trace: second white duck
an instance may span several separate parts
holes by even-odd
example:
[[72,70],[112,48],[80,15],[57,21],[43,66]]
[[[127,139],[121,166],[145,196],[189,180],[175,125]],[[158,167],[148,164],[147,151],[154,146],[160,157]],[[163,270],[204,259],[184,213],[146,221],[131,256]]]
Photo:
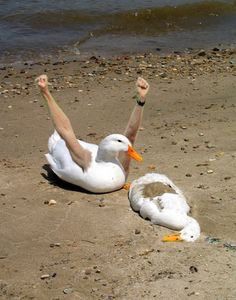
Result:
[[194,242],[200,235],[200,227],[197,221],[188,215],[190,209],[182,192],[168,177],[162,174],[150,173],[132,182],[129,192],[129,198],[131,206],[133,210],[139,212],[144,219],[149,219],[153,224],[157,224],[181,232],[174,234],[163,237],[163,241],[183,241]]

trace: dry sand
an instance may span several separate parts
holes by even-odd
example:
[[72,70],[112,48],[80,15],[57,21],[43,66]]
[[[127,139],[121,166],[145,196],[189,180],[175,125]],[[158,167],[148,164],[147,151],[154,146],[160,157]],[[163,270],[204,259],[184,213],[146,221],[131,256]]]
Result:
[[[92,58],[86,62],[51,62],[13,67],[1,68],[1,93],[0,128],[1,145],[0,198],[0,299],[120,299],[236,299],[236,252],[232,244],[236,242],[236,198],[235,194],[236,144],[235,98],[236,84],[236,51],[218,51],[161,57],[153,55],[104,59]],[[79,138],[96,143],[109,133],[122,133],[134,104],[135,80],[141,74],[150,82],[151,88],[145,108],[144,119],[135,148],[143,153],[144,163],[132,163],[129,181],[152,171],[166,174],[183,190],[192,208],[192,214],[200,223],[202,230],[201,238],[194,243],[161,243],[162,236],[172,231],[152,225],[130,209],[126,190],[121,190],[113,193],[101,195],[88,194],[75,187],[59,181],[48,168],[44,155],[47,151],[47,140],[53,129],[46,107],[33,83],[35,76],[47,72],[53,84],[53,94],[70,118]],[[218,238],[218,242],[210,243],[205,237]],[[56,205],[47,205],[50,199],[56,200]],[[231,243],[231,247],[226,247],[225,243]]]

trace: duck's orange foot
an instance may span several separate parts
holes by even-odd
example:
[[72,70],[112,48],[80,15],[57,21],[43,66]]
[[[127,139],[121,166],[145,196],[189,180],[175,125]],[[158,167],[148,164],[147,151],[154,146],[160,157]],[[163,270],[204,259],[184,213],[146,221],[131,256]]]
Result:
[[130,189],[131,183],[125,183],[123,187],[123,189],[127,190],[128,191]]
[[164,242],[178,242],[183,241],[183,240],[180,235],[180,233],[175,233],[177,234],[167,235],[162,238],[163,243]]

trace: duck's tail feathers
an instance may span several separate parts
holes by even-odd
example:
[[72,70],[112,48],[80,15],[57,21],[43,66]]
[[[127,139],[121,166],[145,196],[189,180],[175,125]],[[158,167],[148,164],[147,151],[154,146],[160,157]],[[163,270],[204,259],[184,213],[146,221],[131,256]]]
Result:
[[[53,134],[49,137],[48,144],[48,148],[50,153],[52,153],[56,144],[60,139],[61,141],[61,138],[57,131],[55,130]],[[46,156],[47,158],[47,155]]]
[[45,154],[45,156],[47,160],[50,165],[52,170],[54,170],[58,168],[57,164],[56,163],[50,153],[46,153],[48,154]]

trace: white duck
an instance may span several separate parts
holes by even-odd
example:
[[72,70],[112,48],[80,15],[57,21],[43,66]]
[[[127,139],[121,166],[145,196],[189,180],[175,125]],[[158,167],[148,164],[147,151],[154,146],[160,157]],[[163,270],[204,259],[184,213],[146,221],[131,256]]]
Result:
[[132,182],[129,192],[129,198],[131,206],[133,210],[139,212],[144,219],[149,219],[153,224],[157,224],[180,232],[176,234],[165,236],[162,241],[183,241],[194,242],[200,235],[200,227],[197,221],[193,218],[187,215],[190,210],[185,198],[180,189],[174,185],[174,183],[165,175],[154,173],[150,173]]
[[126,178],[126,173],[118,158],[119,152],[127,152],[129,156],[138,161],[142,161],[142,157],[132,148],[129,140],[124,136],[120,134],[112,134],[103,139],[99,145],[89,143],[79,140],[80,145],[85,149],[91,151],[91,162],[89,167],[87,170],[83,170],[78,164],[74,162],[64,140],[60,136],[56,131],[55,131],[49,139],[48,143],[49,153],[45,155],[54,173],[60,178],[65,181],[79,186],[93,193],[102,193],[117,190],[124,186]]
[[[114,134],[107,136],[98,146],[96,145],[77,140],[73,129],[70,120],[62,110],[51,94],[48,87],[49,84],[47,75],[43,74],[36,78],[36,82],[46,102],[50,112],[54,126],[56,130],[49,140],[48,146],[49,152],[46,157],[53,171],[62,179],[68,182],[79,186],[91,192],[98,193],[110,192],[119,189],[123,186],[128,175],[130,162],[130,156],[141,162],[141,157],[132,147],[136,139],[137,133],[141,123],[145,101],[149,88],[147,81],[142,78],[137,79],[136,86],[139,97],[132,112],[124,133],[124,135]],[[126,155],[118,155],[123,152]]]

